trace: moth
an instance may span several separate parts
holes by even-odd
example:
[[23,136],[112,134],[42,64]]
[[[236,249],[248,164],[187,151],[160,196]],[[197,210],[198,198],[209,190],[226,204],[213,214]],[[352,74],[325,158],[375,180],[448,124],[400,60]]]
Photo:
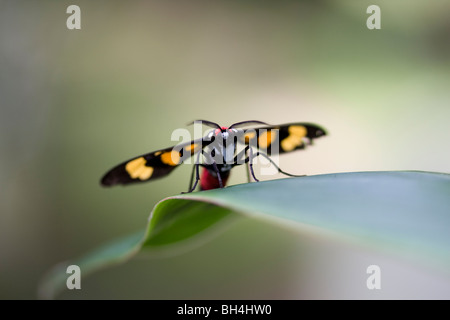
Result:
[[[226,184],[232,169],[236,166],[246,164],[248,170],[255,181],[260,181],[256,178],[253,168],[254,160],[258,157],[265,157],[279,172],[288,176],[297,176],[283,171],[277,165],[271,158],[272,156],[305,149],[307,145],[312,145],[314,140],[327,134],[324,128],[316,124],[299,122],[276,125],[270,125],[264,122],[253,120],[239,122],[226,127],[207,120],[198,120],[194,122],[214,128],[202,138],[183,143],[177,145],[138,156],[128,160],[112,168],[101,178],[101,186],[125,185],[149,181],[165,177],[176,168],[191,158],[195,159],[188,192],[194,191],[200,181],[200,190],[208,190],[218,188],[223,188]],[[203,168],[202,173],[199,172],[199,167]]]

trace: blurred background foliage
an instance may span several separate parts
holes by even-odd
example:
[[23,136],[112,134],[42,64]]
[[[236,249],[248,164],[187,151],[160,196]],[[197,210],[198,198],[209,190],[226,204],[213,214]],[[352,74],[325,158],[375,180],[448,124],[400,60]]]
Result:
[[[172,131],[195,119],[206,119],[225,125],[248,119],[256,119],[276,124],[297,121],[315,122],[327,128],[331,134],[306,151],[281,157],[281,167],[289,172],[307,175],[336,172],[390,170],[423,170],[449,173],[450,63],[450,3],[444,0],[418,1],[205,1],[22,1],[2,0],[0,7],[0,298],[35,298],[38,281],[53,264],[79,255],[108,240],[143,228],[154,205],[159,199],[187,190],[190,166],[182,166],[167,178],[153,183],[125,188],[102,189],[99,185],[100,176],[112,166],[131,157],[175,144],[170,139]],[[332,275],[320,283],[293,278],[301,268],[312,271],[317,261],[357,254],[336,249],[319,239],[309,240],[319,244],[314,252],[298,242],[310,237],[276,229],[265,223],[242,219],[226,232],[205,246],[180,256],[150,261],[143,259],[109,270],[83,282],[81,292],[66,292],[65,298],[257,298],[352,297],[352,293],[332,285]],[[81,30],[68,30],[66,9],[71,3],[81,7]],[[372,3],[381,7],[381,30],[368,30],[366,9]],[[363,270],[359,278],[365,284],[365,265],[362,261],[342,268],[350,276],[354,270]],[[232,172],[231,184],[246,182],[244,170],[240,167]]]

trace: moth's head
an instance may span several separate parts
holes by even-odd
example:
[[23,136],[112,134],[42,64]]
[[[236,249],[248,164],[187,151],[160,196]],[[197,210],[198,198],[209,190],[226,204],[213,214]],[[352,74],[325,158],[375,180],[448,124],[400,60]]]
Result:
[[231,129],[227,127],[222,127],[211,131],[208,135],[209,138],[213,138],[214,136],[214,139],[221,138],[225,141],[226,140],[231,136],[237,133],[239,131],[236,129]]

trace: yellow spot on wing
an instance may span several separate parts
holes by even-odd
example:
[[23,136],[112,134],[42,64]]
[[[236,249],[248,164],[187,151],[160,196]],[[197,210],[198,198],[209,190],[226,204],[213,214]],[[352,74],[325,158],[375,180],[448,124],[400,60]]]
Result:
[[303,143],[302,139],[306,136],[307,132],[307,129],[303,126],[290,126],[288,130],[290,135],[281,141],[281,146],[283,151],[288,152],[293,150],[297,147],[301,145]]
[[145,165],[146,160],[142,157],[135,159],[127,163],[125,167],[126,171],[131,174],[133,172],[143,165]]
[[256,132],[254,131],[249,132],[245,133],[244,137],[245,143],[250,143],[248,142],[256,136]]
[[198,148],[199,145],[194,143],[194,144],[189,145],[185,147],[186,152],[190,153],[195,152],[199,149]]
[[305,137],[307,134],[307,130],[304,126],[300,126],[292,125],[294,126],[290,126],[289,129],[288,128],[290,134],[301,138]]
[[283,151],[288,152],[294,150],[297,145],[295,141],[294,141],[288,137],[281,141],[281,146]]
[[142,157],[141,157],[131,161],[126,164],[125,168],[131,178],[135,179],[138,178],[141,180],[146,180],[150,178],[152,174],[154,169],[152,167],[148,167],[144,164],[146,164],[146,160]]
[[172,151],[174,150],[167,152],[166,152],[161,155],[161,161],[165,164],[167,164],[171,166],[175,166],[179,164],[180,160],[180,153],[177,151]]
[[153,167],[151,167],[143,166],[140,172],[139,179],[142,180],[146,180],[150,178],[154,170]]
[[276,136],[276,134],[272,134],[272,131],[270,130],[266,131],[265,131],[259,136],[258,141],[258,147],[262,149],[266,149],[267,148],[271,145],[274,140]]
[[162,152],[163,151],[158,151],[154,153],[154,156],[159,156]]

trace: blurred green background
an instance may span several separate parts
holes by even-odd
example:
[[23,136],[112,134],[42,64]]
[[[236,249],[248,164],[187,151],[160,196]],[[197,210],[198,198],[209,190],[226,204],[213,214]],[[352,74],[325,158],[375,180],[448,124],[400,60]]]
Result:
[[[450,1],[272,1],[0,1],[0,299],[35,299],[39,279],[54,264],[80,255],[109,240],[143,228],[155,203],[163,198],[186,190],[191,168],[184,165],[165,179],[138,186],[102,189],[98,180],[109,168],[131,157],[175,144],[170,139],[172,131],[195,119],[205,119],[225,125],[244,120],[255,119],[275,124],[296,121],[315,122],[327,128],[330,135],[306,151],[284,156],[279,161],[285,171],[307,175],[348,171],[415,170],[450,172],[449,124],[450,114]],[[180,255],[158,259],[137,259],[84,280],[80,291],[64,293],[63,298],[244,298],[365,297],[366,253],[337,248],[323,240],[276,228],[266,223],[241,218],[219,237],[204,246]],[[333,264],[348,276],[348,287],[335,286],[329,268],[313,281],[298,270],[314,270],[319,260],[330,265],[330,256],[335,256]],[[381,31],[366,28],[367,7],[375,3],[381,7]],[[66,9],[71,3],[81,7],[81,30],[68,30]],[[398,280],[408,294],[408,280],[398,279],[406,267],[385,257],[377,257],[391,267],[391,280]],[[441,292],[439,280],[419,276],[422,269],[408,269],[409,276]],[[231,184],[246,182],[246,177],[242,167],[232,172]],[[308,240],[316,245],[314,252],[301,242]]]

